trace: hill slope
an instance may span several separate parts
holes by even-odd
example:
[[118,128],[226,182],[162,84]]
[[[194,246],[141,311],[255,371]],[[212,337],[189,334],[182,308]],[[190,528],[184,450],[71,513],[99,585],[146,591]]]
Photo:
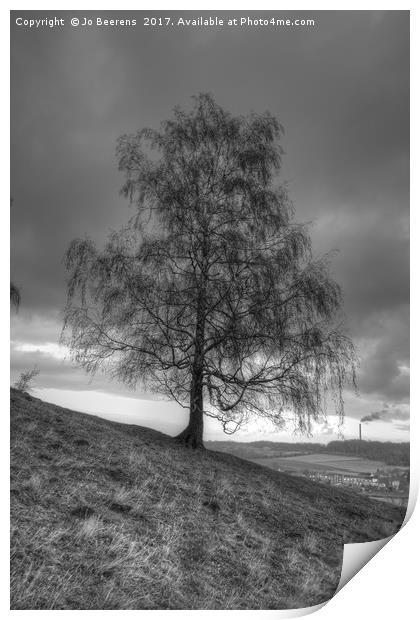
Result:
[[332,596],[337,586],[341,569],[343,542],[359,542],[382,538],[396,531],[404,517],[399,509],[370,501],[344,490],[332,489],[304,480],[287,476],[230,455],[208,451],[190,451],[163,434],[145,428],[120,424],[61,408],[11,390],[12,609],[279,609],[316,605]]

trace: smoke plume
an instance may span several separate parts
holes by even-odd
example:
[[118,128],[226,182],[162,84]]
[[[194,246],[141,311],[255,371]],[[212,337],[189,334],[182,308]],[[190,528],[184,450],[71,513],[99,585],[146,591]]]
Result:
[[368,415],[363,417],[359,422],[364,423],[375,421],[392,422],[390,421],[397,420],[404,421],[409,420],[409,410],[402,410],[401,408],[393,407],[388,404],[385,404],[382,410],[373,412]]

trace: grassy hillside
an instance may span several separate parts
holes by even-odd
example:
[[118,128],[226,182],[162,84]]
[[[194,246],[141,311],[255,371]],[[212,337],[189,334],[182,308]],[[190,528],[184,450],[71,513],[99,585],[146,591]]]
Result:
[[208,451],[191,451],[176,444],[171,438],[150,429],[119,424],[61,408],[11,390],[11,508],[12,512],[11,561],[12,609],[279,609],[316,605],[332,596],[338,583],[341,569],[343,542],[358,542],[382,538],[396,531],[404,517],[398,508],[372,502],[344,490],[330,489],[305,480],[290,477],[227,454]]

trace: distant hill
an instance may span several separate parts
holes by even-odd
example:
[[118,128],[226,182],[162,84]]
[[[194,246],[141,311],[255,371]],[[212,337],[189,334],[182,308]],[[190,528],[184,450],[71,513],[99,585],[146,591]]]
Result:
[[270,458],[278,456],[291,456],[295,454],[326,453],[361,457],[374,461],[381,461],[387,465],[410,467],[410,444],[406,442],[402,443],[356,440],[343,440],[341,441],[333,441],[326,444],[303,442],[295,443],[260,441],[252,442],[220,441],[206,442],[208,448],[234,454],[243,458]]
[[281,609],[315,605],[332,597],[340,578],[343,542],[358,542],[379,539],[398,531],[404,515],[398,508],[369,501],[344,490],[324,487],[308,480],[294,478],[221,452],[189,450],[175,443],[172,438],[146,428],[116,423],[49,404],[11,389],[11,609]]

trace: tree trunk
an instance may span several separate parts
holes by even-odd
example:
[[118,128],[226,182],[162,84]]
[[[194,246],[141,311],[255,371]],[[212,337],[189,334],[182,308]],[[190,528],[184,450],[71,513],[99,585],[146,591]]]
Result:
[[198,298],[197,311],[197,317],[195,339],[195,344],[194,359],[192,367],[192,373],[190,393],[190,416],[188,426],[177,437],[178,441],[194,449],[199,448],[203,448],[203,431],[204,427],[203,414],[203,378],[204,356],[204,335],[205,325],[204,302],[204,296],[202,291]]
[[177,441],[193,449],[203,448],[203,431],[204,427],[203,412],[203,397],[202,372],[195,372],[192,379],[190,397],[190,414],[188,426],[176,437]]
[[200,448],[204,448],[203,441],[204,420],[203,419],[203,381],[204,359],[205,325],[206,292],[207,264],[207,248],[206,235],[204,235],[202,244],[203,252],[201,265],[202,279],[198,291],[197,299],[196,318],[194,348],[194,358],[192,366],[192,370],[190,394],[190,414],[188,426],[177,436],[177,440],[181,443],[194,449]]

